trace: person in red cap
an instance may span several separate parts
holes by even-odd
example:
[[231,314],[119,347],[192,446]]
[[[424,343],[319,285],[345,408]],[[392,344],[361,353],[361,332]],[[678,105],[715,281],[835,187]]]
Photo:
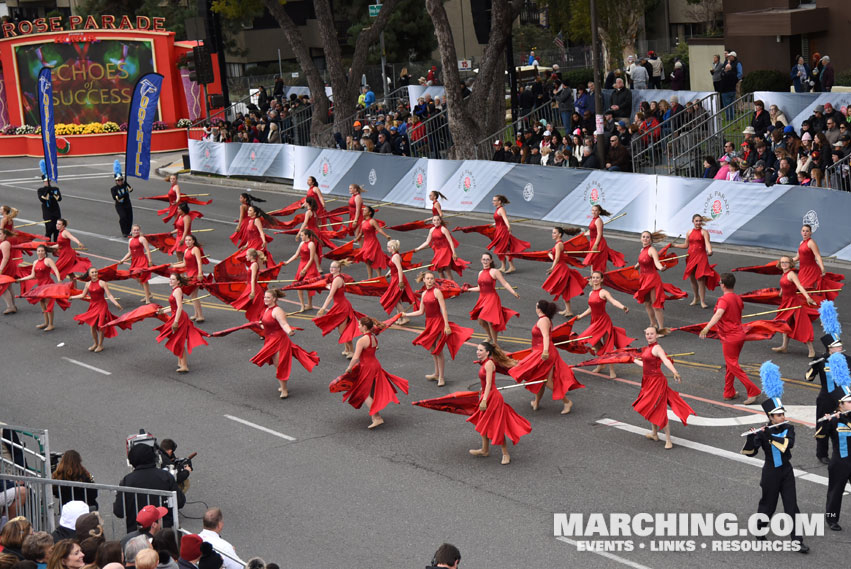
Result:
[[201,557],[201,545],[203,542],[202,538],[196,534],[186,534],[181,538],[180,549],[180,556],[178,560],[178,567],[181,569],[197,569],[197,564]]
[[164,507],[159,507],[152,505],[145,505],[138,513],[136,517],[137,530],[129,533],[121,540],[122,551],[128,541],[134,537],[141,535],[145,535],[150,541],[163,527],[162,519],[169,514],[169,510]]

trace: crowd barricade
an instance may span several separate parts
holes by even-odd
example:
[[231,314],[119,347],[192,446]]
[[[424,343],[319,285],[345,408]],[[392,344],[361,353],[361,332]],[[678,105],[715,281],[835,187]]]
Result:
[[583,226],[590,222],[590,206],[597,204],[614,213],[628,213],[610,224],[609,229],[629,232],[664,230],[670,235],[685,234],[691,227],[691,215],[699,213],[713,220],[706,227],[715,242],[795,251],[800,240],[797,229],[802,222],[811,224],[823,255],[851,261],[851,233],[845,231],[844,216],[851,206],[851,193],[813,187],[779,186],[654,175],[528,165],[477,160],[433,160],[312,147],[227,143],[213,143],[190,140],[191,171],[225,175],[244,171],[247,165],[233,161],[253,149],[256,163],[262,152],[289,154],[293,177],[265,175],[269,178],[292,179],[294,189],[307,189],[307,176],[315,176],[323,193],[347,197],[349,184],[357,183],[367,190],[367,199],[424,208],[431,207],[426,195],[435,189],[448,197],[443,204],[444,210],[492,213],[492,197],[498,193],[510,198],[512,216]]
[[[134,520],[136,513],[150,503],[168,508],[172,527],[179,528],[176,492],[90,483],[56,480],[34,476],[18,476],[3,474],[0,479],[4,486],[24,488],[4,510],[4,515],[24,515],[31,523],[34,531],[54,531],[61,512],[61,505],[59,499],[54,497],[60,493],[60,488],[71,488],[67,492],[73,492],[75,488],[87,493],[97,492],[97,509],[103,520],[104,531],[107,539],[119,539],[126,534],[126,516],[132,516]],[[113,503],[118,495],[130,506],[123,510],[123,518],[118,518],[113,511]]]

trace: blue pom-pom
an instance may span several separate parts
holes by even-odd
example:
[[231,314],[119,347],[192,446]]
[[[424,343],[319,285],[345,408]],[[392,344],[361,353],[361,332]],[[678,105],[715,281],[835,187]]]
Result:
[[47,168],[46,163],[44,159],[41,159],[39,163],[39,167],[42,175],[45,176],[47,175]]
[[828,358],[828,365],[830,369],[833,380],[838,386],[847,386],[851,385],[851,375],[845,355],[841,353],[833,353]]
[[113,172],[115,176],[121,176],[122,172],[121,165],[118,159],[116,159],[113,164]]
[[770,360],[763,363],[760,368],[760,375],[762,382],[762,391],[770,398],[779,398],[783,396],[784,386],[780,373],[780,368]]
[[823,300],[819,307],[819,313],[822,326],[825,333],[832,335],[835,339],[839,339],[841,332],[841,325],[838,319],[838,314],[834,302],[829,300]]

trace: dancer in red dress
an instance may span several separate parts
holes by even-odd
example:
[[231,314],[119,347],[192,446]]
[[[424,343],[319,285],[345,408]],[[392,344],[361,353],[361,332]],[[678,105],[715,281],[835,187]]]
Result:
[[80,294],[70,297],[70,300],[82,299],[88,295],[89,301],[89,309],[85,312],[74,317],[78,324],[89,324],[93,341],[93,345],[89,347],[87,351],[96,352],[103,351],[104,338],[112,338],[118,334],[114,326],[103,326],[117,317],[109,311],[106,299],[107,297],[119,311],[123,309],[112,294],[106,282],[100,280],[97,268],[91,267],[88,272],[89,280]]
[[185,248],[183,260],[176,263],[172,264],[172,268],[185,268],[184,275],[188,285],[184,285],[183,293],[189,296],[193,303],[194,316],[190,320],[200,323],[205,321],[203,316],[201,302],[197,300],[198,292],[198,285],[204,280],[203,267],[203,252],[199,243],[194,236],[190,234],[186,237],[184,242]]
[[317,251],[320,256],[322,255],[322,246],[323,244],[331,249],[335,248],[335,244],[330,239],[328,232],[322,230],[319,225],[319,219],[317,209],[318,205],[315,199],[310,197],[305,199],[305,204],[307,208],[303,222],[300,228],[300,231],[307,229],[311,230],[318,238],[317,245]]
[[[808,351],[808,358],[815,358],[815,353],[813,345],[814,334],[812,320],[818,317],[817,304],[806,290],[793,269],[795,264],[789,256],[783,256],[780,260],[780,266],[783,273],[780,279],[781,300],[780,309],[774,319],[787,322],[793,331],[791,335],[784,334],[781,346],[772,348],[772,352],[787,353],[789,340],[791,338],[806,344]],[[782,309],[794,308],[789,310]]]
[[713,253],[708,231],[702,228],[704,223],[712,220],[696,213],[692,218],[693,228],[687,235],[686,242],[681,244],[673,244],[672,247],[682,249],[688,249],[688,257],[684,273],[683,279],[689,279],[695,296],[689,306],[700,304],[701,308],[708,308],[705,299],[706,289],[715,290],[720,282],[720,275],[714,270],[715,265],[710,265],[708,258]]
[[350,219],[348,227],[348,233],[354,235],[360,227],[362,219],[363,207],[363,202],[361,194],[366,191],[360,186],[356,184],[350,184],[349,189],[350,197],[347,204]]
[[745,339],[745,334],[741,320],[743,301],[734,291],[736,280],[734,273],[724,273],[720,279],[723,296],[717,300],[714,315],[699,334],[700,339],[705,339],[709,331],[716,325],[722,348],[722,352],[726,366],[723,396],[725,400],[732,400],[738,397],[734,387],[734,379],[738,378],[745,387],[747,394],[744,404],[749,405],[755,403],[761,391],[747,376],[739,364],[739,358]]
[[359,330],[363,334],[356,343],[355,351],[347,368],[341,377],[352,384],[345,392],[342,399],[358,410],[364,403],[368,406],[372,422],[367,428],[371,430],[385,422],[379,413],[391,402],[400,404],[396,394],[397,390],[408,393],[409,385],[406,379],[387,373],[382,367],[375,354],[379,344],[374,334],[377,325],[373,319],[363,316],[358,321]]
[[279,381],[280,385],[278,389],[281,399],[288,398],[287,382],[290,378],[293,357],[309,372],[319,363],[319,358],[316,352],[308,352],[289,339],[295,332],[288,323],[285,311],[278,306],[278,299],[286,296],[281,289],[271,289],[264,292],[263,299],[265,307],[262,314],[261,321],[264,333],[264,345],[256,355],[249,360],[256,365],[261,367],[265,364],[276,366],[276,377]]
[[327,221],[328,215],[324,198],[322,193],[318,186],[318,183],[314,176],[308,176],[307,180],[308,188],[305,197],[314,199],[317,205],[316,212],[319,223],[326,223]]
[[274,261],[268,249],[268,243],[274,239],[265,234],[264,229],[264,222],[267,224],[274,224],[275,220],[256,205],[250,205],[247,209],[248,222],[245,233],[246,237],[245,245],[243,250],[255,249],[264,253],[266,261],[266,267],[273,265]]
[[802,241],[798,248],[797,255],[793,258],[793,262],[797,262],[799,266],[798,277],[803,287],[812,290],[828,290],[832,292],[816,293],[816,298],[825,298],[833,301],[838,295],[838,289],[842,288],[841,275],[826,272],[819,248],[815,241],[811,238],[812,230],[811,225],[805,224],[801,230]]
[[[332,280],[329,286],[329,294],[313,321],[321,330],[323,337],[336,328],[340,334],[339,343],[344,344],[343,355],[350,359],[355,354],[352,342],[358,331],[358,321],[366,316],[354,310],[345,293],[345,281],[342,275],[340,261],[333,261],[330,266],[330,272],[332,276]],[[333,300],[333,307],[325,314],[329,305]]]
[[437,380],[439,388],[445,385],[445,358],[443,354],[443,347],[447,347],[453,361],[460,348],[473,334],[473,329],[459,326],[449,321],[445,300],[441,291],[436,287],[434,274],[430,272],[423,272],[417,278],[417,282],[423,282],[426,289],[422,295],[418,311],[403,313],[403,318],[419,316],[425,314],[425,329],[413,340],[412,344],[421,346],[431,353],[434,365],[434,372],[424,377],[430,381]]
[[167,194],[169,203],[168,207],[157,211],[157,214],[163,216],[163,222],[166,223],[173,217],[179,214],[177,208],[181,198],[181,193],[178,181],[178,174],[171,174],[168,179],[171,185]]
[[[53,260],[47,258],[47,247],[44,245],[39,245],[36,250],[36,259],[32,265],[31,273],[27,276],[18,279],[18,282],[24,282],[35,278],[35,286],[40,286],[53,283],[51,275],[55,275],[57,281],[63,280],[56,265]],[[37,325],[36,327],[45,331],[50,331],[54,330],[54,307],[57,302],[62,310],[66,310],[70,305],[70,301],[63,299],[28,299],[31,305],[39,301],[44,318],[44,323]]]
[[[495,232],[492,241],[488,244],[487,249],[493,251],[501,261],[502,265],[498,270],[507,274],[515,272],[515,268],[511,254],[527,250],[532,246],[529,242],[521,240],[511,234],[511,227],[504,206],[510,203],[508,199],[503,195],[495,195],[492,199],[492,203],[496,209],[494,213],[494,222]],[[506,270],[506,262],[509,268]]]
[[240,201],[239,216],[237,222],[237,228],[229,237],[233,244],[239,248],[244,248],[248,240],[248,227],[251,221],[247,214],[247,210],[252,203],[262,203],[267,200],[257,198],[246,192],[240,194]]
[[[10,230],[0,228],[0,275],[16,279],[18,278],[19,260],[14,259],[11,244],[7,237],[11,236]],[[14,314],[17,310],[11,290],[12,283],[0,283],[0,297],[2,297],[6,305],[3,315]]]
[[510,457],[505,439],[507,437],[516,445],[521,437],[531,432],[531,426],[528,420],[517,414],[512,407],[505,402],[500,392],[495,385],[494,377],[498,366],[502,369],[510,368],[516,363],[501,351],[499,347],[486,341],[477,346],[477,357],[480,364],[478,375],[481,386],[481,392],[478,409],[467,419],[481,436],[482,444],[481,449],[472,449],[468,452],[473,456],[484,457],[489,456],[490,444],[499,445],[502,451],[501,464],[506,465],[510,463]]
[[[588,308],[576,317],[577,322],[590,314],[591,322],[587,328],[576,336],[580,338],[590,336],[587,342],[594,348],[594,353],[599,356],[626,347],[635,340],[627,335],[623,328],[615,327],[606,311],[606,303],[608,302],[625,313],[629,313],[629,308],[614,298],[610,292],[602,288],[603,274],[596,270],[591,273],[590,281],[592,289],[588,297]],[[612,379],[616,377],[613,365],[609,364],[609,375]],[[592,371],[598,373],[602,372],[603,366],[599,365]]]
[[642,350],[641,358],[633,361],[643,369],[641,388],[638,396],[631,406],[652,424],[652,432],[646,435],[648,439],[659,441],[658,432],[662,428],[666,437],[665,449],[673,448],[668,421],[667,410],[669,406],[685,426],[689,414],[697,414],[681,397],[678,392],[671,389],[661,369],[662,363],[672,372],[677,383],[681,383],[681,378],[663,349],[657,342],[657,333],[655,327],[648,327],[645,331],[645,335],[648,345]]
[[250,322],[258,322],[262,317],[265,309],[264,296],[264,289],[258,282],[258,278],[261,263],[265,265],[266,258],[263,252],[251,248],[246,251],[246,262],[249,266],[249,277],[246,287],[241,294],[232,304],[233,308],[240,310],[244,310],[246,319]]
[[556,242],[549,255],[553,262],[551,266],[547,271],[548,276],[542,285],[543,289],[554,296],[554,302],[560,297],[565,301],[565,310],[559,313],[568,318],[573,316],[569,300],[575,296],[581,295],[588,282],[580,273],[569,266],[564,249],[563,237],[567,234],[577,234],[579,230],[572,230],[554,226],[552,230],[552,239]]
[[20,213],[17,209],[8,205],[0,206],[0,231],[5,230],[12,232],[14,228],[14,219]]
[[600,217],[604,215],[610,218],[612,214],[599,205],[594,205],[591,209],[592,219],[587,233],[590,244],[590,251],[596,251],[596,253],[587,253],[582,265],[591,266],[593,270],[606,271],[607,262],[611,261],[615,267],[624,267],[626,262],[623,254],[608,247],[607,243],[603,235],[603,229],[604,223]]
[[91,262],[88,258],[78,256],[72,246],[72,242],[76,244],[80,250],[85,250],[84,245],[67,229],[68,225],[66,219],[60,218],[56,223],[58,234],[55,247],[57,250],[58,258],[56,264],[62,279],[70,275],[77,273],[86,273],[91,266]]
[[384,252],[378,240],[376,235],[380,234],[389,240],[390,236],[385,232],[374,218],[375,209],[369,206],[363,206],[363,215],[364,219],[354,237],[355,241],[363,240],[361,247],[356,256],[359,261],[363,261],[367,267],[367,279],[373,278],[373,272],[378,275],[382,269],[387,269],[389,258]]
[[446,196],[440,192],[435,190],[429,193],[429,198],[432,203],[432,215],[435,216],[443,217],[443,212],[442,207],[439,202],[440,199],[447,200]]
[[552,399],[564,402],[561,414],[569,414],[574,403],[567,397],[567,391],[586,387],[577,381],[571,368],[562,359],[551,338],[552,323],[551,319],[556,314],[557,304],[545,300],[539,300],[536,305],[538,320],[532,329],[531,352],[516,365],[509,370],[509,374],[518,382],[533,382],[546,379],[546,383],[527,386],[528,390],[536,395],[531,404],[532,408],[537,411],[546,389],[550,388],[553,393]]
[[[304,229],[299,234],[301,241],[296,251],[291,258],[284,262],[284,266],[299,258],[299,262],[295,276],[295,280],[299,281],[321,277],[321,259],[318,253],[318,240],[314,232],[308,229]],[[307,310],[313,310],[313,297],[316,293],[312,290],[308,291],[299,290],[297,291],[300,304],[300,309],[295,313],[301,313]],[[306,293],[308,301],[305,305],[304,298]]]
[[176,371],[181,374],[189,371],[187,359],[187,354],[191,354],[192,350],[201,345],[208,345],[204,337],[209,337],[208,333],[201,330],[194,325],[184,311],[182,287],[189,285],[189,281],[181,275],[173,273],[170,277],[170,284],[172,292],[169,298],[169,307],[161,309],[160,313],[170,313],[169,319],[160,326],[153,330],[160,332],[156,339],[159,344],[167,339],[165,347],[177,356],[179,366]]
[[140,225],[134,224],[131,229],[131,236],[128,242],[128,251],[118,264],[122,264],[130,260],[130,269],[131,275],[142,285],[145,297],[143,301],[147,304],[151,304],[151,290],[148,282],[150,278],[150,272],[144,270],[153,265],[151,256],[149,243],[142,233]]
[[[399,254],[400,244],[399,240],[392,239],[387,242],[387,250],[390,254],[389,271],[390,281],[387,289],[380,299],[380,302],[387,314],[391,314],[394,308],[403,302],[407,302],[410,306],[411,311],[416,303],[416,297],[406,277],[402,266],[401,255]],[[403,316],[396,323],[402,325],[408,323],[408,319]]]
[[670,330],[664,327],[664,309],[665,295],[660,272],[668,269],[661,264],[659,256],[652,244],[664,239],[665,235],[660,232],[652,233],[644,230],[641,235],[642,250],[639,254],[638,261],[635,266],[639,271],[639,289],[633,296],[638,302],[644,304],[650,321],[650,325],[657,329],[659,336],[669,335]]
[[175,242],[168,255],[176,255],[179,262],[183,260],[185,249],[185,241],[186,237],[191,235],[192,227],[192,220],[201,215],[192,215],[199,212],[191,212],[187,203],[180,203],[177,207],[177,211],[172,232],[175,236]]
[[471,320],[477,320],[487,334],[490,343],[498,346],[498,333],[505,330],[507,322],[511,317],[519,316],[518,312],[503,307],[495,287],[497,282],[510,292],[515,298],[519,298],[519,294],[505,279],[502,273],[493,267],[493,257],[489,251],[482,254],[481,263],[483,268],[479,273],[477,280],[477,286],[468,288],[467,292],[479,292],[478,300],[470,313]]
[[439,272],[440,278],[451,280],[451,271],[456,271],[460,277],[470,263],[458,257],[456,252],[457,242],[445,226],[440,216],[432,216],[433,227],[429,232],[426,241],[413,251],[418,251],[430,246],[434,252],[431,268]]

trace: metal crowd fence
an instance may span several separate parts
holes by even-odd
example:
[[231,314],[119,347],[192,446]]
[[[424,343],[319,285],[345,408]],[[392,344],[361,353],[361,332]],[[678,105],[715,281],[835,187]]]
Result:
[[518,117],[517,120],[511,122],[477,143],[475,148],[476,154],[476,158],[482,160],[489,160],[493,154],[493,150],[492,145],[498,140],[502,142],[506,140],[516,141],[517,137],[523,130],[531,129],[534,123],[544,120],[549,123],[555,121],[555,125],[560,119],[556,119],[557,111],[552,108],[551,102],[549,101]]
[[410,142],[411,156],[440,159],[448,157],[449,151],[453,144],[448,122],[448,110],[444,110],[430,117],[425,121],[415,124],[408,130],[408,137]]
[[851,153],[840,160],[826,167],[824,174],[824,179],[826,187],[838,190],[847,191],[851,191]]
[[303,146],[308,145],[310,141],[313,107],[312,105],[303,105],[298,107],[292,112],[282,119],[281,142]]
[[61,507],[55,506],[54,497],[64,497],[76,499],[96,495],[96,505],[92,507],[102,516],[105,534],[112,539],[119,539],[127,533],[126,517],[135,518],[135,514],[148,504],[165,507],[169,509],[164,526],[178,528],[177,492],[91,483],[76,482],[29,476],[20,476],[1,474],[0,481],[6,488],[19,487],[24,489],[3,505],[2,513],[9,519],[18,515],[26,517],[32,525],[34,531],[54,531],[58,517],[61,513]]
[[48,431],[19,426],[3,424],[0,434],[0,444],[2,444],[2,456],[0,456],[0,475],[36,476],[50,478],[51,469]]

